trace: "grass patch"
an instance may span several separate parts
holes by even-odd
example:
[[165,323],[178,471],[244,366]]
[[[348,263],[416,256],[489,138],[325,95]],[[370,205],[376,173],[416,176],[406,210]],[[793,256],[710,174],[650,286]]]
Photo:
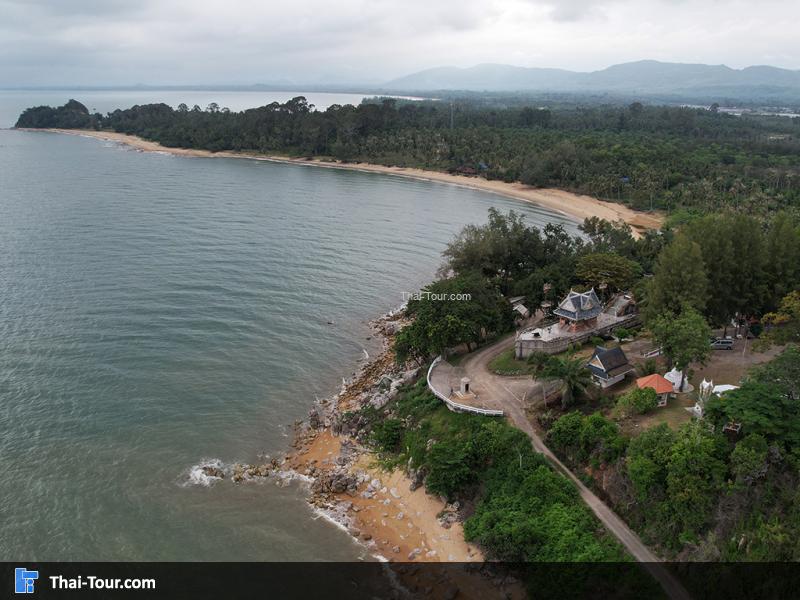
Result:
[[519,375],[531,375],[534,370],[533,365],[531,365],[525,360],[516,359],[514,346],[497,355],[488,365],[489,370],[498,375],[508,376]]

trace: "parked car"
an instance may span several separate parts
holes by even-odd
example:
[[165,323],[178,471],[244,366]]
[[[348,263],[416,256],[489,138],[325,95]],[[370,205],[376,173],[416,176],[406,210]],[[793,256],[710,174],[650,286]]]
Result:
[[717,350],[733,350],[734,340],[729,338],[712,338],[710,342],[711,348]]

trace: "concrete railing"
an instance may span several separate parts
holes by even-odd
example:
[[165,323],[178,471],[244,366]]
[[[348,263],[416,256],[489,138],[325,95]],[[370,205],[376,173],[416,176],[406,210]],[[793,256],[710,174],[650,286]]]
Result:
[[503,416],[505,412],[501,410],[485,409],[461,404],[453,401],[435,388],[431,381],[431,375],[433,370],[442,360],[442,356],[437,356],[432,363],[428,370],[426,379],[428,388],[434,395],[445,403],[449,409],[455,412],[464,412],[488,416]]

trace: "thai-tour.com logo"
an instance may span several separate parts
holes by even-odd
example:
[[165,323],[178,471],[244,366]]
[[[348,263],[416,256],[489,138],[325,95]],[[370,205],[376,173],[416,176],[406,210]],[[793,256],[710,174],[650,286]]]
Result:
[[[155,578],[107,578],[91,575],[87,576],[81,575],[73,577],[66,577],[60,574],[43,577],[42,580],[49,583],[49,589],[56,590],[156,590],[156,582]],[[16,567],[14,581],[16,594],[33,594],[36,586],[36,580],[39,580],[39,572],[22,567]]]
[[38,579],[39,575],[38,571],[29,570],[25,568],[17,567],[15,570],[15,593],[20,594],[34,594],[35,582]]

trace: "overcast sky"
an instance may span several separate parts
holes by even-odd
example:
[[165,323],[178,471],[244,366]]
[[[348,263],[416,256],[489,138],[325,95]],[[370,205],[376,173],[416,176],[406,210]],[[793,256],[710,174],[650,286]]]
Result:
[[0,0],[0,86],[36,85],[215,84],[244,84],[289,81],[301,83],[378,83],[430,67],[449,65],[466,66],[489,62],[589,71],[617,63],[642,59],[723,64],[736,68],[762,63],[800,70],[800,3],[796,0],[325,0]]

